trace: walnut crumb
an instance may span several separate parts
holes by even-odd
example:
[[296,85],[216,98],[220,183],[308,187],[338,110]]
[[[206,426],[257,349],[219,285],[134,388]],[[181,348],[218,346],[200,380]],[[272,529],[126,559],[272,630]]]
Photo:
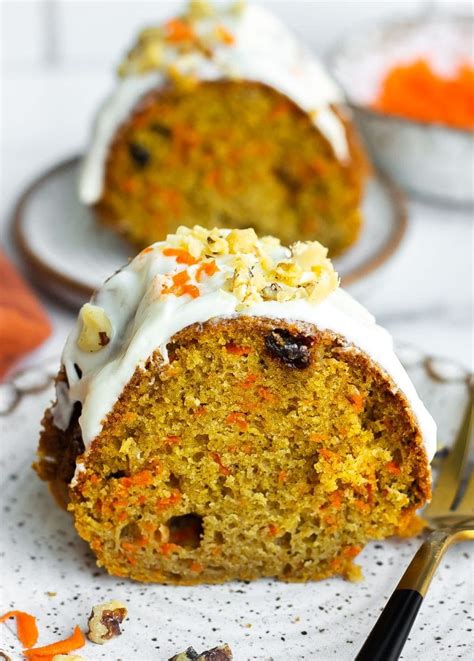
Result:
[[77,344],[82,351],[92,353],[100,350],[109,343],[112,335],[112,326],[110,321],[104,310],[98,306],[87,303],[81,309],[79,315],[82,325]]
[[122,603],[116,600],[113,600],[93,607],[91,614],[88,621],[89,630],[87,634],[90,641],[97,644],[103,644],[115,637],[121,635],[120,625],[127,616],[127,609]]

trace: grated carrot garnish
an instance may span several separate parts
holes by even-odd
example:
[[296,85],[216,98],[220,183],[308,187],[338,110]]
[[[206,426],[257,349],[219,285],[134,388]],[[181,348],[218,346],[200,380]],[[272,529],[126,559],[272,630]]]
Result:
[[170,19],[165,25],[166,33],[166,40],[171,43],[178,43],[186,41],[192,41],[195,37],[195,33],[189,24],[178,18]]
[[233,35],[223,26],[219,25],[216,30],[218,38],[225,44],[228,45],[232,45],[235,43],[235,39]]
[[226,422],[230,424],[234,424],[238,427],[243,431],[247,431],[249,425],[243,413],[238,412],[232,412],[226,417]]
[[191,572],[192,571],[197,573],[201,573],[203,570],[203,566],[201,563],[194,561],[192,561],[190,565]]
[[212,261],[201,264],[198,268],[196,272],[196,281],[200,283],[203,273],[209,277],[210,277],[219,271],[216,263],[213,259]]
[[198,263],[198,260],[193,257],[189,252],[183,249],[173,248],[165,248],[162,253],[167,256],[175,257],[177,263],[181,264],[192,265]]
[[0,617],[0,622],[3,622],[10,618],[15,618],[16,622],[17,635],[18,639],[23,646],[28,648],[32,647],[36,644],[38,637],[38,631],[36,623],[36,618],[28,613],[16,610],[12,610]]
[[144,255],[154,251],[152,246],[150,246],[144,249],[140,252],[140,255]]
[[200,292],[198,288],[194,285],[184,285],[181,290],[181,294],[179,295],[186,295],[186,294],[192,297],[192,298],[196,298],[200,296]]
[[185,270],[179,272],[173,276],[172,277],[173,284],[177,287],[180,287],[184,285],[189,281],[190,277],[187,271]]
[[72,651],[81,648],[85,645],[85,637],[80,628],[76,626],[72,635],[67,639],[41,647],[24,650],[23,653],[29,659],[36,657],[43,659],[46,657],[62,654],[67,654]]
[[279,483],[283,483],[285,482],[287,477],[287,472],[284,470],[279,471],[278,480]]
[[269,536],[271,537],[275,537],[279,532],[279,531],[278,527],[274,524],[269,524],[267,527]]

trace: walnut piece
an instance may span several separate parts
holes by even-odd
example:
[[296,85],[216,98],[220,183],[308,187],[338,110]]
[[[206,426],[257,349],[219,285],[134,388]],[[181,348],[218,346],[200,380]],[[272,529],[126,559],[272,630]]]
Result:
[[90,641],[97,644],[103,644],[115,637],[121,635],[120,625],[127,616],[127,609],[122,603],[116,600],[112,600],[108,602],[94,606],[88,621],[89,630],[87,634]]
[[169,661],[232,661],[233,657],[232,651],[227,644],[224,644],[198,654],[193,647],[189,647],[186,651],[177,654],[169,659]]
[[81,309],[79,315],[82,325],[81,331],[77,340],[77,345],[82,351],[89,352],[96,352],[100,350],[109,343],[112,335],[112,326],[110,321],[103,308],[87,303]]

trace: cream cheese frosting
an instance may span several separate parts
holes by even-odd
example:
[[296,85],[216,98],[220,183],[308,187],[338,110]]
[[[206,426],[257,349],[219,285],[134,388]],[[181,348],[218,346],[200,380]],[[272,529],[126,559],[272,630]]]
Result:
[[316,242],[298,243],[288,249],[271,237],[258,240],[253,230],[206,230],[195,226],[192,230],[184,228],[144,250],[124,268],[113,275],[81,310],[78,320],[67,341],[62,358],[68,385],[58,381],[54,421],[58,428],[67,429],[75,402],[81,402],[82,411],[79,421],[86,449],[101,431],[103,422],[138,367],[143,366],[156,350],[167,363],[167,346],[173,335],[192,324],[243,315],[310,323],[322,330],[330,330],[345,338],[347,344],[366,354],[390,376],[395,388],[404,394],[418,423],[429,460],[433,457],[436,447],[436,425],[417,394],[411,381],[395,354],[392,339],[388,332],[376,324],[374,317],[338,285],[338,279],[324,248]]
[[[262,7],[253,4],[244,6],[240,12],[221,11],[193,22],[193,29],[202,36],[213,30],[225,30],[229,40],[216,40],[210,51],[202,48],[182,52],[175,43],[150,42],[150,47],[156,60],[156,66],[140,67],[125,64],[123,76],[115,90],[102,106],[95,121],[92,139],[83,163],[79,179],[79,197],[84,204],[95,204],[102,196],[105,165],[109,147],[119,126],[126,120],[142,96],[154,89],[160,89],[169,84],[171,72],[203,81],[211,81],[230,78],[259,82],[273,88],[286,96],[311,116],[315,126],[329,142],[337,158],[344,162],[349,156],[349,149],[343,122],[330,105],[342,103],[344,99],[341,91],[308,49],[304,48],[280,20]],[[154,28],[150,28],[146,33],[153,33]]]

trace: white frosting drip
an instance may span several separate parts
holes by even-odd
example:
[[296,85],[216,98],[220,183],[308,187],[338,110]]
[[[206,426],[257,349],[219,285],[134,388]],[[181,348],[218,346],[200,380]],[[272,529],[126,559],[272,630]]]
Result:
[[[231,46],[217,46],[213,61],[197,53],[188,56],[186,61],[181,60],[182,68],[189,68],[198,79],[206,81],[217,80],[232,77],[265,84],[284,94],[303,110],[311,114],[314,124],[330,143],[337,158],[344,162],[350,156],[344,125],[329,105],[344,102],[343,94],[321,65],[308,50],[302,47],[294,36],[276,16],[259,6],[250,5],[228,25],[235,38],[235,44]],[[127,118],[141,97],[150,90],[162,88],[168,80],[160,71],[146,74],[126,76],[103,105],[96,120],[91,144],[84,160],[79,182],[79,197],[84,204],[92,204],[98,201],[102,195],[105,164],[109,146],[118,128]],[[168,55],[172,64],[173,50]]]
[[[189,296],[160,295],[164,279],[186,267],[177,264],[175,258],[164,256],[162,250],[167,244],[161,242],[153,245],[153,250],[140,254],[130,264],[110,278],[94,296],[93,303],[103,308],[111,323],[112,333],[109,344],[94,353],[83,352],[76,343],[82,326],[79,320],[67,341],[62,358],[70,387],[67,394],[60,388],[54,416],[55,425],[62,429],[66,428],[74,402],[82,402],[82,413],[79,420],[86,449],[101,430],[103,421],[114,405],[138,366],[142,366],[157,349],[167,362],[167,345],[174,334],[194,323],[243,315],[307,322],[322,330],[330,330],[344,337],[348,343],[365,353],[391,377],[397,389],[404,394],[419,425],[429,460],[433,457],[436,447],[436,426],[417,394],[413,385],[394,352],[392,340],[388,332],[376,324],[374,318],[345,291],[338,289],[321,302],[313,303],[305,299],[281,302],[266,301],[238,310],[240,301],[234,294],[222,289],[224,282],[233,272],[229,256],[215,257],[219,271],[197,284],[201,295],[194,299]],[[275,246],[271,257],[278,261],[290,257],[289,249]],[[192,278],[198,266],[187,267]],[[74,364],[79,365],[82,376],[77,373]]]

